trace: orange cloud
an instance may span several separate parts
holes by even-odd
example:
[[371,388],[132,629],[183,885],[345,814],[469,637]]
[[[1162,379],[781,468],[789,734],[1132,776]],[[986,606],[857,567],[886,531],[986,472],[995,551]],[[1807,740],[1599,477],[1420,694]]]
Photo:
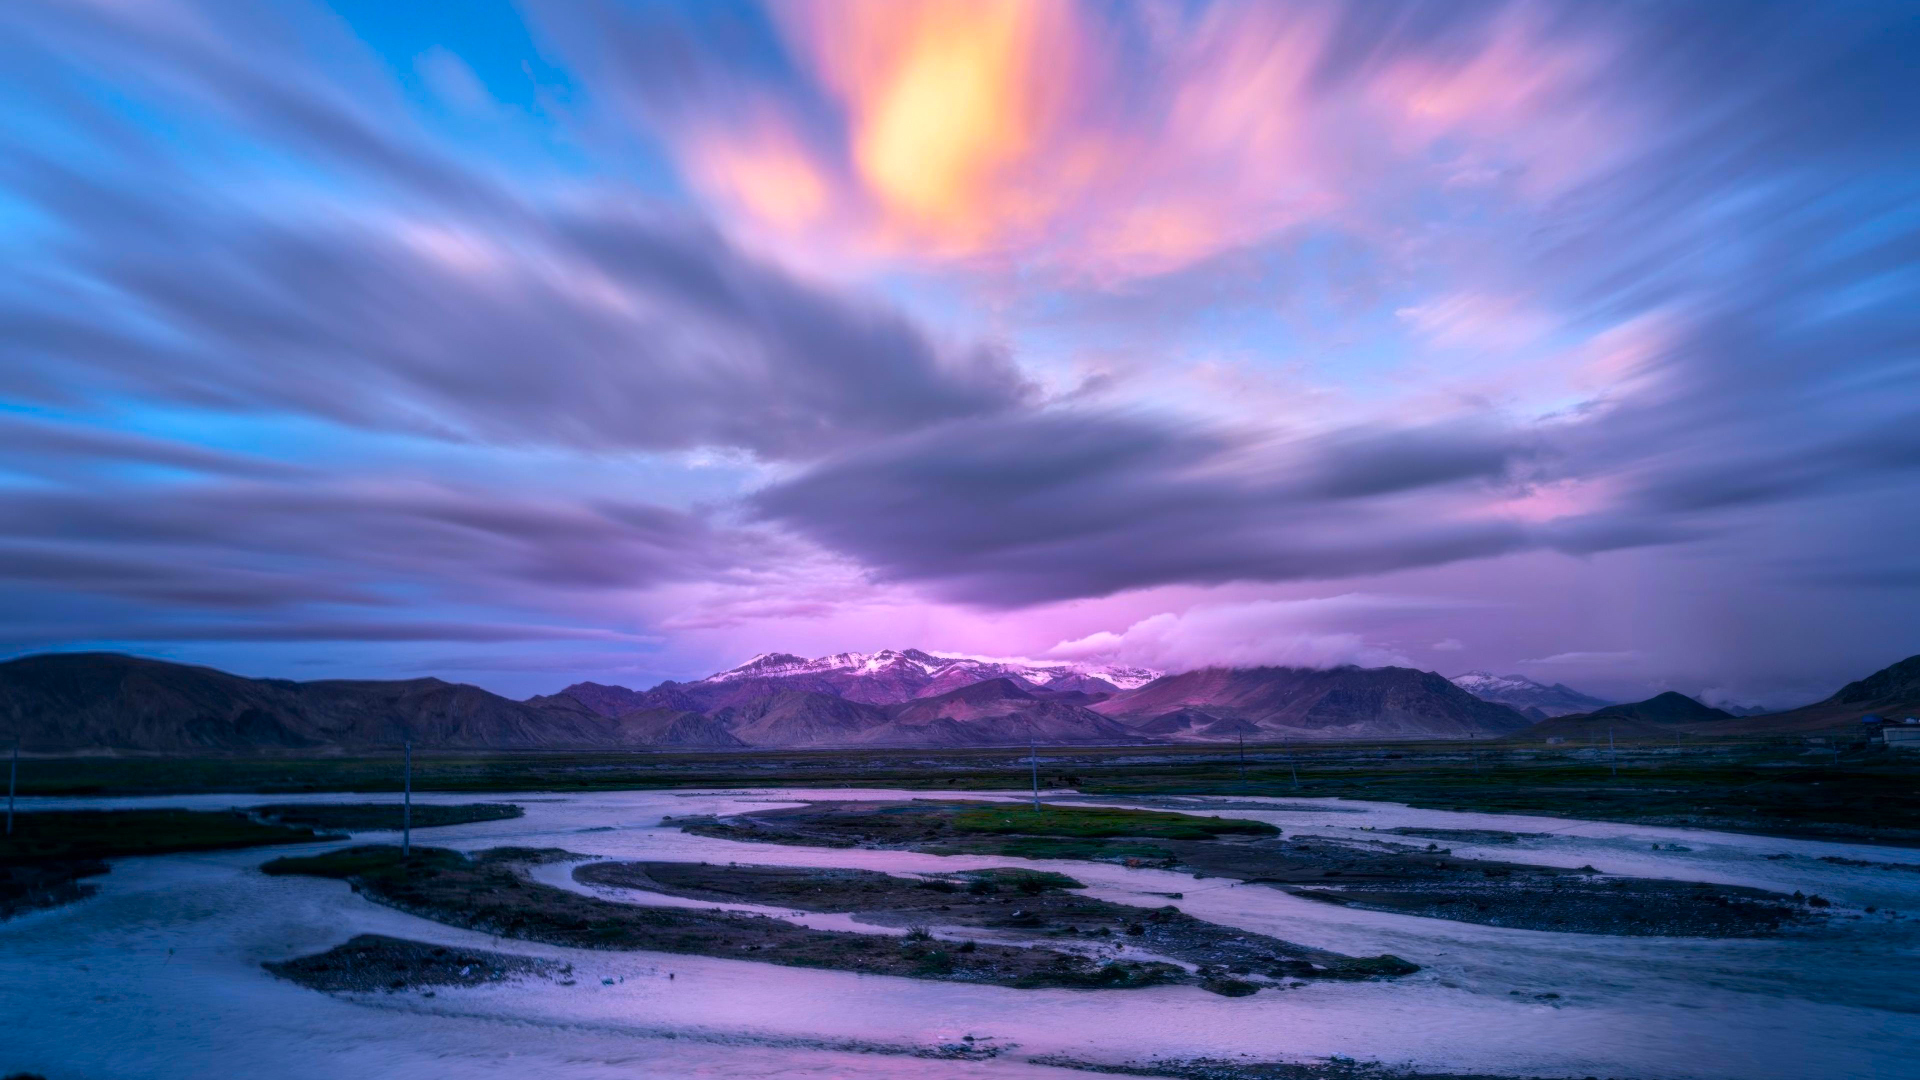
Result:
[[813,63],[819,80],[842,102],[848,116],[851,165],[898,242],[931,243],[953,254],[971,254],[996,241],[1007,228],[1032,222],[1053,210],[1056,197],[1032,188],[1039,161],[1060,136],[1075,89],[1073,58],[1084,36],[1071,5],[999,0],[870,1],[785,7],[790,36]]

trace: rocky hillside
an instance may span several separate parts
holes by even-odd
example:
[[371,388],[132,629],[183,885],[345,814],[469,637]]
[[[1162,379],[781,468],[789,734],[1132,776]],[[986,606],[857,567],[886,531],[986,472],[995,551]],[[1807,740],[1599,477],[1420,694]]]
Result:
[[1550,718],[1533,725],[1515,736],[1524,739],[1562,738],[1580,741],[1603,742],[1611,735],[1617,740],[1651,738],[1692,733],[1700,726],[1734,719],[1732,714],[1670,690],[1640,702],[1614,705],[1587,713]]
[[1863,716],[1876,715],[1895,720],[1910,716],[1920,716],[1920,655],[1914,655],[1890,665],[1862,679],[1847,684],[1822,701],[1791,710],[1734,719],[1720,729],[1734,734],[1789,734],[1856,731]]
[[27,752],[97,749],[179,752],[340,747],[393,747],[408,739],[423,747],[472,748],[593,747],[626,745],[618,725],[568,699],[537,705],[509,700],[475,687],[431,678],[396,681],[296,681],[246,678],[210,669],[114,654],[85,653],[30,656],[0,664],[0,730],[17,735]]
[[1612,702],[1583,693],[1561,684],[1546,685],[1520,675],[1497,676],[1482,670],[1454,676],[1450,681],[1464,690],[1484,700],[1506,705],[1522,713],[1543,718],[1589,712],[1609,706]]
[[[1202,737],[1224,737],[1229,731],[1215,728],[1215,720],[1241,720],[1265,736],[1299,738],[1449,737],[1502,735],[1526,727],[1530,720],[1510,707],[1481,700],[1435,673],[1395,667],[1363,668],[1349,666],[1327,670],[1278,667],[1239,669],[1211,668],[1164,677],[1142,688],[1093,705],[1092,709],[1142,730],[1151,725],[1178,736],[1183,718],[1185,730]],[[1236,737],[1246,729],[1236,724],[1231,730]],[[1196,715],[1213,718],[1195,724]]]

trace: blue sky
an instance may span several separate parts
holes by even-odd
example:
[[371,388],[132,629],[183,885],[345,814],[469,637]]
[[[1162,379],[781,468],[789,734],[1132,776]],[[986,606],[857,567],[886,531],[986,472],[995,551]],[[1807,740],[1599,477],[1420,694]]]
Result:
[[1920,649],[1916,474],[1920,469],[1920,171],[1912,122],[1920,31],[1902,5],[744,3],[231,4],[9,4],[0,19],[0,240],[13,268],[0,292],[0,649],[114,648],[290,677],[441,675],[525,695],[586,677],[633,684],[705,674],[755,652],[904,647],[1109,659],[1172,668],[1218,663],[1385,663],[1522,673],[1624,698],[1670,687],[1733,703],[1793,704]]

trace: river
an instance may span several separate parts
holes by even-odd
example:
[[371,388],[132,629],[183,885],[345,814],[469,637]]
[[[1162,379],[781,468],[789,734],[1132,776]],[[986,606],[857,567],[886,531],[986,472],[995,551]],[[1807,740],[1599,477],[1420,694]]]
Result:
[[[1098,800],[1264,819],[1290,834],[1369,838],[1396,826],[1546,833],[1509,844],[1449,845],[1459,854],[1822,894],[1834,903],[1828,925],[1764,940],[1629,938],[1519,930],[1332,907],[1257,885],[1114,865],[745,844],[686,835],[661,819],[818,799],[911,798],[910,791],[683,791],[482,796],[525,806],[525,818],[420,831],[415,842],[469,850],[505,844],[560,847],[598,857],[857,867],[898,872],[1014,864],[1066,870],[1102,898],[1151,907],[1182,891],[1181,909],[1202,918],[1354,955],[1393,953],[1423,966],[1416,976],[1368,983],[1317,983],[1228,999],[1186,985],[1122,991],[1022,990],[780,967],[738,960],[558,948],[464,932],[366,902],[338,881],[259,874],[266,859],[342,846],[342,842],[118,860],[86,901],[0,923],[0,1072],[34,1070],[54,1080],[252,1076],[284,1080],[343,1077],[1087,1077],[1027,1060],[1051,1054],[1107,1062],[1203,1057],[1282,1061],[1339,1055],[1436,1071],[1653,1080],[1779,1080],[1920,1077],[1920,917],[1920,871],[1824,863],[1822,856],[1917,865],[1920,851],[1563,819],[1434,811],[1338,800]],[[561,959],[576,965],[576,986],[540,980],[436,991],[330,997],[272,977],[259,964],[323,950],[361,932]],[[22,809],[172,806],[203,809],[298,800],[284,796],[201,795],[156,798],[22,800]],[[968,1035],[1003,1052],[991,1060],[955,1061],[919,1056]],[[574,888],[566,867],[547,867],[541,879]],[[818,915],[813,925],[891,932]],[[476,802],[475,796],[426,796],[419,802]],[[390,800],[332,793],[311,801]]]

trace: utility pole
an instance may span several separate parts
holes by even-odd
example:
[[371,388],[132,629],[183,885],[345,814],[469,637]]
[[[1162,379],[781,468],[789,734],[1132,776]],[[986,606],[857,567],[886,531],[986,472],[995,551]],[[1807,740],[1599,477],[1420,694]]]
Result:
[[1609,749],[1611,773],[1613,778],[1617,779],[1617,754],[1615,749],[1614,736],[1614,731],[1610,726],[1609,731]]
[[408,739],[404,744],[403,842],[402,847],[403,863],[410,857],[411,779],[411,743]]
[[6,835],[11,837],[14,827],[14,811],[20,743],[20,739],[16,737],[15,744],[12,752],[9,777],[7,814],[6,819]]
[[1033,809],[1037,812],[1041,809],[1041,805],[1038,790],[1037,759],[1037,752],[1035,740],[1031,725],[1029,725],[1030,743],[1030,762],[1032,773],[1032,787]]
[[1244,741],[1244,735],[1238,736],[1239,748],[1239,777],[1241,785],[1244,791],[1246,785],[1246,761]]
[[1283,747],[1286,752],[1292,776],[1293,787],[1298,791],[1300,784],[1297,769],[1297,764],[1293,754],[1291,752],[1290,741],[1283,740]]

